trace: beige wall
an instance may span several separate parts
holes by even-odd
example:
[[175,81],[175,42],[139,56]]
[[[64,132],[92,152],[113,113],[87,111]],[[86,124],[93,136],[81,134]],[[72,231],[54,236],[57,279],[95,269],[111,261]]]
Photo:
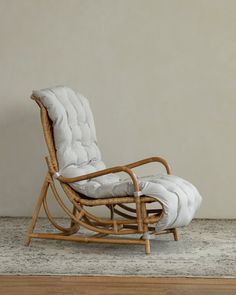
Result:
[[[197,217],[220,218],[236,218],[236,193],[235,182],[236,154],[235,150],[236,138],[235,128],[236,124],[236,1],[222,0],[174,0],[170,1],[106,0],[81,1],[63,0],[0,0],[0,159],[0,215],[13,215],[24,216],[31,215],[45,171],[43,160],[45,152],[37,106],[29,99],[32,90],[59,84],[66,84],[78,90],[89,98],[95,117],[99,142],[105,160],[108,165],[119,164],[153,155],[161,155],[166,157],[172,165],[176,174],[192,181],[202,193],[204,201]],[[145,172],[153,173],[157,171],[157,164],[145,168]]]

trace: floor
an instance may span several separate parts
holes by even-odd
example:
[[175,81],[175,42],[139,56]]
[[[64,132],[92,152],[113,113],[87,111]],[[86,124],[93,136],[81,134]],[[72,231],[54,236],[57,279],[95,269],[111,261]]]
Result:
[[[84,244],[73,242],[45,240],[32,240],[30,247],[24,247],[25,232],[30,220],[29,218],[0,218],[0,274],[5,275],[68,275],[91,276],[124,276],[169,277],[193,277],[236,278],[236,220],[195,220],[187,227],[179,229],[180,240],[175,242],[172,235],[159,236],[156,240],[151,240],[151,255],[145,255],[144,247],[139,245],[88,244]],[[51,230],[49,225],[46,219],[40,219],[36,229],[46,232]],[[64,219],[60,219],[59,222],[63,224],[69,223]]]
[[86,295],[119,295],[123,294],[128,295],[156,295],[160,294],[165,295],[183,295],[187,294],[196,295],[236,295],[236,279],[211,279],[189,278],[155,278],[133,277],[92,277],[58,276],[0,276],[0,295],[47,295],[51,294]]

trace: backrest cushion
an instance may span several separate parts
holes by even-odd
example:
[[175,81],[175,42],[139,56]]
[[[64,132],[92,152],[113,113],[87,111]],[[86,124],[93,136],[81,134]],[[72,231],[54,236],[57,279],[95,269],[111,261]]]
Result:
[[64,176],[71,177],[85,174],[99,170],[104,169],[105,165],[101,159],[101,154],[97,144],[96,133],[93,116],[87,99],[79,93],[75,93],[72,89],[62,86],[57,86],[57,87],[45,89],[37,91],[33,91],[33,95],[39,98],[48,111],[48,114],[53,123],[53,130],[57,156],[60,171]]

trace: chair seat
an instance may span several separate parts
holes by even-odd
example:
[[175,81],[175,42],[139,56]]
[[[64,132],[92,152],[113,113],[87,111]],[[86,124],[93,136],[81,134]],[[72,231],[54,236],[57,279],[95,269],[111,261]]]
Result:
[[[157,231],[169,228],[184,226],[190,223],[201,203],[201,197],[197,189],[189,182],[177,176],[164,174],[158,174],[144,177],[139,177],[140,187],[143,194],[157,199],[163,206],[164,212],[164,216],[160,222],[155,226]],[[130,179],[121,179],[116,175],[110,174],[104,176],[95,178],[85,182],[77,182],[70,184],[73,189],[91,198],[103,198],[133,195],[133,185]]]

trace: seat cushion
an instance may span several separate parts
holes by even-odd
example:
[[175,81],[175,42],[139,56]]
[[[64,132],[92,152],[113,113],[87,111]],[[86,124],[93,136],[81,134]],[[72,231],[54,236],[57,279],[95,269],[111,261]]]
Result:
[[[197,189],[189,182],[181,178],[174,175],[160,174],[149,176],[139,178],[140,186],[143,195],[151,196],[158,200],[163,205],[164,213],[164,217],[156,224],[156,230],[159,231],[164,229],[178,227],[187,225],[190,223],[201,203],[202,198]],[[102,177],[95,178],[81,185],[79,182],[70,184],[74,189],[79,192],[90,197],[97,198],[115,197],[120,196],[133,195],[133,186],[130,178],[122,180],[114,174],[110,174]]]

